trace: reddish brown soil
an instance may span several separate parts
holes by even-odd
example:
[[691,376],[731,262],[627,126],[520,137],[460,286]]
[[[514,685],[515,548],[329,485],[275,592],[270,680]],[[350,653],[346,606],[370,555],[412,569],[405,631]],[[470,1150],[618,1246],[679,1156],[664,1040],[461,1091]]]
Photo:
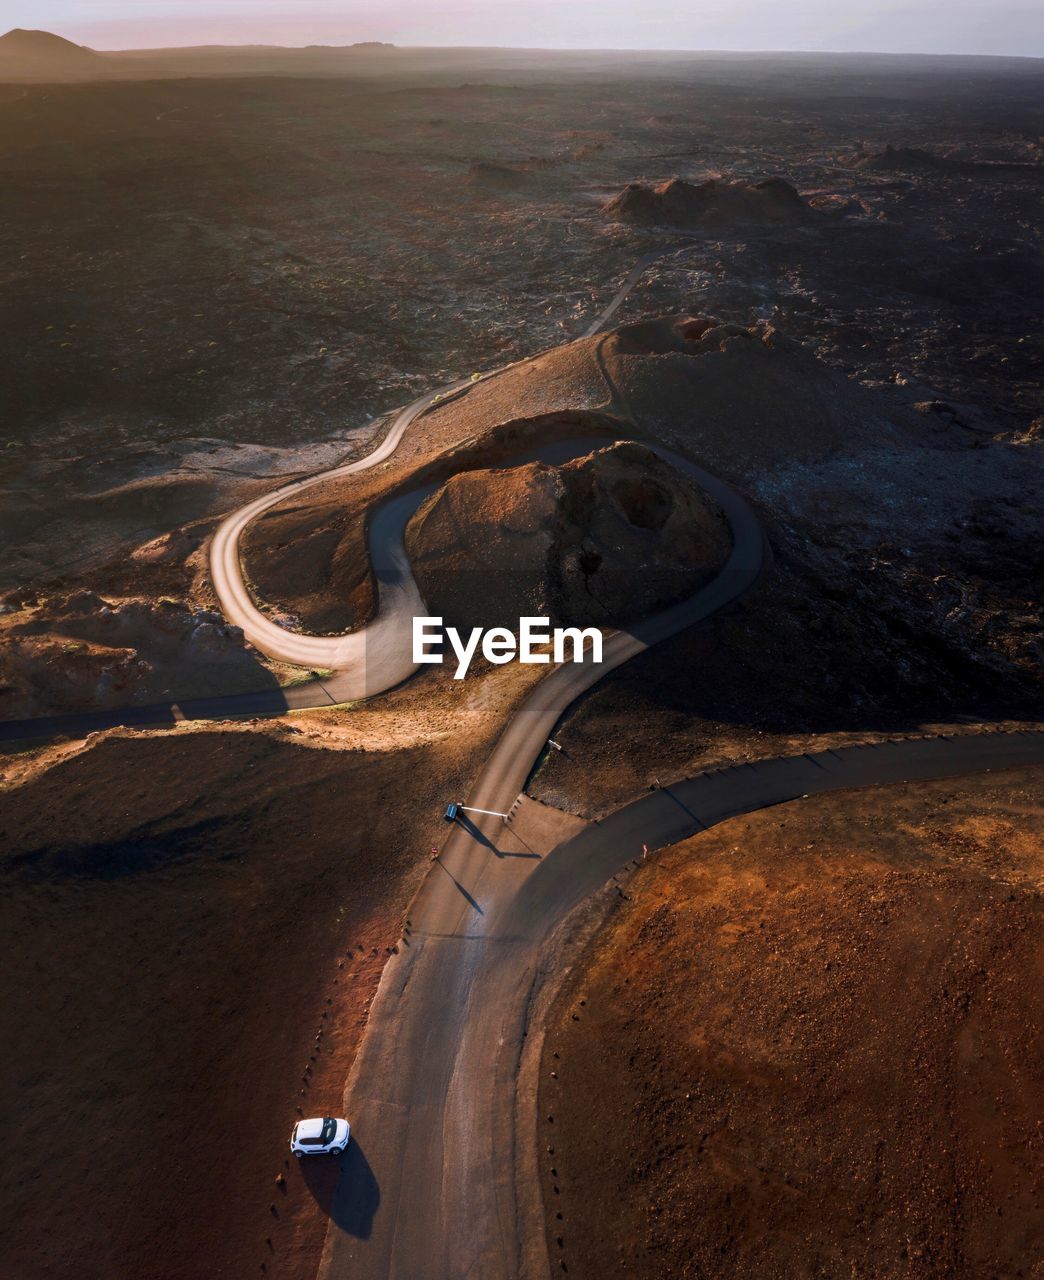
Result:
[[443,790],[463,783],[471,756],[435,743],[399,751],[327,750],[280,728],[108,737],[17,787],[18,761],[9,759],[0,822],[0,927],[5,945],[0,992],[5,1151],[0,1183],[2,1269],[5,1279],[180,1280],[265,1274],[299,1280],[313,1276],[327,1221],[322,1211],[337,1173],[333,1161],[290,1167],[287,1140],[298,1110],[339,1114],[345,1080],[377,978],[438,827]]
[[565,985],[553,1012],[545,1046],[540,1097],[541,1146],[552,1266],[578,1277],[864,1277],[885,1278],[1036,1276],[1044,1247],[1044,1145],[1039,1124],[1044,1100],[1044,820],[1040,771],[1029,771],[801,801],[733,821],[668,851],[637,872],[625,899]]

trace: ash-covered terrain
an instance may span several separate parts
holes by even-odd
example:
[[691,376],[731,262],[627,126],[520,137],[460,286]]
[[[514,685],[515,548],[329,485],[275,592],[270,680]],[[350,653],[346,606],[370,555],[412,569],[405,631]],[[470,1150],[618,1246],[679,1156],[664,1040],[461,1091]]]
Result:
[[[99,82],[0,85],[0,172],[6,188],[0,350],[5,379],[0,576],[20,659],[2,673],[5,716],[105,703],[112,683],[147,701],[162,679],[124,680],[127,652],[90,651],[97,689],[38,636],[62,637],[64,598],[82,586],[111,606],[164,594],[185,608],[212,608],[202,548],[217,516],[282,479],[365,452],[380,435],[383,415],[422,390],[577,336],[642,255],[668,247],[679,251],[651,265],[618,318],[686,311],[746,326],[764,317],[850,381],[903,392],[923,416],[925,436],[1007,444],[983,453],[984,503],[941,566],[919,565],[919,578],[943,577],[937,610],[964,615],[977,599],[953,564],[989,524],[1005,544],[1033,538],[1032,464],[1013,463],[1023,489],[997,507],[986,495],[1013,448],[1030,458],[1039,428],[1040,152],[1032,115],[1041,77],[1033,61],[692,57],[440,55],[382,49],[344,53],[337,77],[211,78],[204,63],[178,66],[193,79],[130,80],[125,58]],[[309,616],[258,583],[261,598],[301,624],[341,630],[356,612],[335,595]],[[920,515],[900,509],[881,562],[907,577],[906,553],[922,535]],[[163,666],[144,637],[129,660]],[[570,408],[568,387],[548,407]],[[62,53],[81,67],[96,55]]]
[[[239,546],[246,584],[270,620],[323,635],[364,626],[377,607],[365,536],[374,504],[424,483],[435,489],[406,530],[407,549],[430,600],[467,623],[522,610],[623,627],[712,578],[730,549],[714,503],[647,447],[660,444],[723,478],[753,504],[767,541],[762,579],[737,605],[629,662],[570,709],[526,789],[544,803],[595,817],[657,783],[710,766],[904,732],[1041,720],[1044,445],[1041,394],[1041,67],[1031,60],[584,54],[368,49],[102,55],[21,36],[0,44],[0,720],[263,688],[311,676],[264,659],[222,615],[208,575],[208,542],[221,517],[283,482],[369,453],[386,436],[392,411],[454,379],[483,374],[462,396],[432,404],[382,465],[279,503],[248,527]],[[337,1179],[287,1168],[286,1133],[299,1108],[338,1109],[377,981],[444,830],[443,805],[466,792],[539,670],[475,664],[466,683],[431,669],[366,706],[322,708],[288,721],[103,734],[88,741],[6,749],[0,763],[0,884],[13,960],[0,980],[9,1036],[4,1089],[14,1120],[0,1192],[6,1266],[14,1278],[197,1280],[201,1256],[216,1275],[314,1276]],[[563,1176],[562,1258],[574,1274],[610,1274],[621,1254],[638,1275],[695,1265],[689,1225],[700,1212],[702,1273],[758,1276],[840,1258],[858,1268],[868,1220],[895,1276],[1015,1273],[1040,1232],[1030,1154],[983,1171],[990,1143],[1035,1144],[1039,818],[1031,774],[1006,796],[943,792],[861,802],[855,853],[848,801],[833,799],[782,838],[770,823],[722,831],[710,879],[692,848],[643,869],[605,947],[585,954],[598,997],[639,973],[600,1031],[561,1005],[560,1081],[542,1085],[569,1139],[542,1177]],[[688,938],[743,1008],[736,1023],[709,985],[697,1005],[731,1063],[755,1056],[774,1082],[803,1070],[789,1097],[832,1112],[797,1123],[753,1070],[728,1082],[695,1035],[677,1050],[658,1015],[692,1017],[693,962],[665,967],[658,934]],[[836,1003],[877,1020],[863,1043],[889,1073],[922,1053],[949,1113],[913,1082],[868,1089]],[[603,1122],[616,1071],[632,1111],[600,1165],[574,1136]],[[787,1058],[772,1039],[800,984],[817,1017]],[[989,1027],[1029,1092],[968,1044]],[[645,268],[603,334],[586,333],[640,262]],[[523,460],[563,440],[584,444],[569,463]],[[822,963],[809,973],[803,934],[823,925]],[[860,948],[850,984],[834,977],[854,929]],[[678,1121],[685,1148],[657,1150],[663,1116]],[[781,1211],[771,1221],[750,1210],[768,1186]],[[652,1068],[627,1076],[626,1034]],[[157,1145],[140,1143],[140,1116],[154,1116]],[[48,1117],[73,1119],[52,1151]]]

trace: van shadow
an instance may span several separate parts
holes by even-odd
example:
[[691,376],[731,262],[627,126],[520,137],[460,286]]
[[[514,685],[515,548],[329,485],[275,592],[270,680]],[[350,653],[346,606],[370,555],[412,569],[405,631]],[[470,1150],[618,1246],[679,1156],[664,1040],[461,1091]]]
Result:
[[368,1239],[372,1232],[373,1222],[380,1200],[379,1185],[360,1144],[353,1138],[344,1154],[338,1159],[334,1157],[307,1157],[300,1162],[302,1176],[318,1207],[341,1231],[360,1239]]
[[[459,813],[455,821],[475,840],[488,849],[498,858],[539,859],[540,855],[534,851],[524,852],[500,849],[478,826],[467,814]],[[521,838],[516,836],[522,844]]]

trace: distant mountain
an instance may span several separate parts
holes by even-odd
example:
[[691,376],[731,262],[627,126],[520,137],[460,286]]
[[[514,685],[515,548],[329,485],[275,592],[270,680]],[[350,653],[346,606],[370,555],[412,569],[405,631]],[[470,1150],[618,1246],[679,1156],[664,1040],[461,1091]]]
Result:
[[71,80],[93,78],[104,73],[107,60],[90,49],[45,31],[20,29],[16,28],[0,36],[0,80]]
[[343,64],[346,70],[368,55],[378,57],[395,50],[394,45],[378,41],[365,41],[343,46],[312,46],[288,48],[267,45],[207,46],[99,52],[46,31],[13,29],[0,37],[0,82],[81,82],[98,80],[160,78],[190,75],[309,73],[328,73]]
[[92,60],[99,56],[86,46],[78,45],[57,35],[45,31],[14,28],[0,37],[0,58],[14,58],[62,62]]

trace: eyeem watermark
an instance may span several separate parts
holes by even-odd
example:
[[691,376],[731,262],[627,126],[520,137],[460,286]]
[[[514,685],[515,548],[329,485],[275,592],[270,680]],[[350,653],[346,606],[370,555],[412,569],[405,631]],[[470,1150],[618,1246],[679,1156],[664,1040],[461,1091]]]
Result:
[[[599,628],[550,628],[550,619],[546,617],[521,617],[517,634],[506,627],[474,628],[466,636],[453,626],[444,626],[442,617],[414,617],[412,655],[414,663],[442,663],[445,659],[445,648],[447,641],[457,662],[454,679],[463,680],[473,659],[479,651],[489,663],[499,665],[516,660],[527,665],[584,661],[590,646],[590,662],[602,663],[603,636]],[[550,646],[551,652],[542,651]]]

